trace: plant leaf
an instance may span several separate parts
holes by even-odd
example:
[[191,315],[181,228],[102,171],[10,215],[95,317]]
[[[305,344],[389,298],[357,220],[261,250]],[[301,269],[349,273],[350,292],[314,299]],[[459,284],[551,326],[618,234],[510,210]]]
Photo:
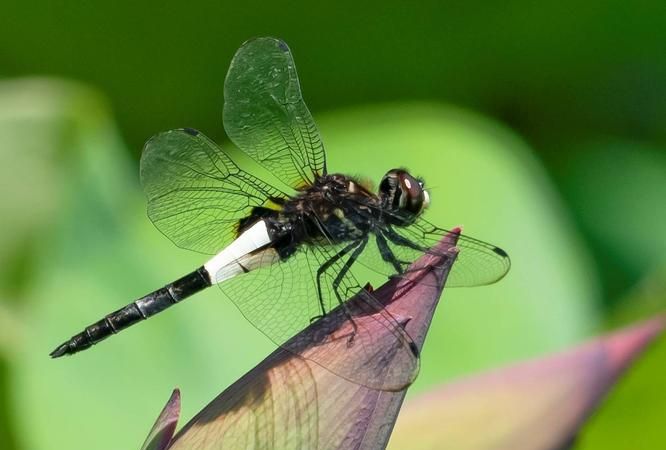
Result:
[[175,430],[180,413],[180,393],[178,389],[174,389],[170,398],[158,417],[141,449],[142,450],[163,450],[167,449]]
[[[375,449],[385,447],[406,391],[393,392],[374,390],[348,381],[307,359],[310,352],[317,352],[324,343],[302,345],[298,355],[280,348],[226,390],[204,409],[177,434],[170,449],[190,450],[255,448],[324,449],[334,448]],[[396,319],[401,322],[420,350],[423,343],[446,277],[457,253],[455,243],[460,230],[456,230],[441,240],[436,248],[443,256],[425,255],[412,265],[409,277],[392,279],[372,293]],[[293,338],[292,343],[316,342],[314,335],[344,333],[348,320],[335,320],[336,314],[329,314],[325,319],[316,322]],[[354,318],[358,327],[371,326],[377,322],[369,316],[360,315]],[[395,340],[381,338],[381,333],[389,332],[378,326],[377,345]],[[353,352],[340,351],[331,354],[331,358],[349,358]],[[392,359],[386,358],[387,372]],[[355,300],[351,299],[349,304],[353,307]]]
[[597,339],[564,352],[463,379],[444,386],[409,402],[398,422],[390,447],[396,449],[420,449],[449,448],[459,450],[487,450],[494,449],[531,450],[545,450],[569,448],[578,431],[622,373],[653,339],[660,334],[666,325],[665,317],[660,317]]

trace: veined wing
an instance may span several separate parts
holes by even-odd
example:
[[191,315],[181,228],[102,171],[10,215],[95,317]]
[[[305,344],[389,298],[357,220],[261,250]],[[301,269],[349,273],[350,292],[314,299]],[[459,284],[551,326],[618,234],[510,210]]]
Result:
[[[507,274],[511,265],[509,256],[502,248],[467,235],[460,235],[456,246],[460,250],[447,280],[447,287],[466,287],[486,285],[497,282]],[[407,227],[390,227],[390,231],[382,231],[382,235],[388,238],[390,249],[402,260],[413,261],[426,252],[432,253],[431,247],[450,231],[436,226],[420,217],[415,223]]]
[[[373,235],[365,250],[359,257],[359,263],[379,273],[389,276],[399,275],[414,261],[425,253],[437,254],[431,249],[445,235],[451,231],[433,225],[422,217],[418,217],[414,223],[406,227],[378,224],[373,231]],[[508,254],[497,246],[466,235],[460,235],[456,245],[460,251],[447,278],[446,287],[468,287],[492,284],[503,278],[509,271],[511,264]],[[384,210],[380,213],[386,216],[392,213]]]
[[151,138],[145,145],[141,159],[141,182],[148,201],[148,216],[158,229],[178,246],[203,253],[214,254],[229,243],[236,237],[239,221],[250,213],[253,207],[270,207],[273,199],[286,199],[286,194],[240,169],[223,150],[207,137],[194,129],[178,129],[161,133]]
[[238,147],[288,185],[296,189],[311,184],[317,176],[326,174],[326,161],[324,148],[314,121],[302,97],[295,65],[289,48],[283,41],[273,38],[258,38],[245,42],[234,56],[227,74],[224,87],[224,126],[228,136]]
[[[281,262],[272,265],[274,256],[268,250],[257,256],[268,258],[267,265],[256,259],[252,264],[258,268],[219,283],[220,288],[250,322],[276,344],[295,354],[303,356],[345,379],[370,388],[390,391],[399,390],[411,384],[418,373],[419,361],[415,345],[404,329],[371,293],[362,288],[350,270],[345,267],[356,244],[345,243],[328,246],[309,246],[305,244],[293,255]],[[316,331],[300,333],[319,318]],[[339,358],[340,353],[349,354],[350,358]],[[346,252],[343,257],[337,257],[341,251]],[[364,320],[353,320],[362,316]]]

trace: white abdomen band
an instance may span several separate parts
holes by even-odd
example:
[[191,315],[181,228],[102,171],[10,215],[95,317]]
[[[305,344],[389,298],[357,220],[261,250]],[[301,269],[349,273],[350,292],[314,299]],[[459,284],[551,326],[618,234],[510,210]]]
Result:
[[244,232],[230,244],[211,259],[203,265],[209,275],[211,283],[215,284],[236,275],[276,261],[277,255],[275,251],[270,249],[251,256],[251,253],[271,242],[265,222],[262,219]]

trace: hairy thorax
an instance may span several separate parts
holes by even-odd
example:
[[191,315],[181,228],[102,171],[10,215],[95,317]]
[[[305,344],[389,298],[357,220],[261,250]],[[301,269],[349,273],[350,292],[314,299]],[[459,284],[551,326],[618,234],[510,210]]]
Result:
[[352,178],[337,174],[332,174],[318,178],[313,184],[285,203],[280,214],[280,219],[294,225],[293,231],[302,242],[320,245],[330,243],[337,243],[356,240],[369,232],[375,219],[372,215],[373,209],[369,206],[376,206],[379,201],[378,197]]

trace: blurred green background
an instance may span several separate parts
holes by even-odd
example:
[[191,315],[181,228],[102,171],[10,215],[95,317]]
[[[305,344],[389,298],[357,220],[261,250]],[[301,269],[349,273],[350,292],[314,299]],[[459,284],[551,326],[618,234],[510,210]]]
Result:
[[[323,135],[331,169],[378,179],[391,167],[406,166],[432,187],[429,219],[448,227],[463,223],[467,233],[503,246],[513,258],[510,276],[495,286],[445,292],[424,351],[422,373],[412,391],[418,392],[450,378],[562,348],[594,334],[661,310],[666,302],[666,8],[664,1],[548,2],[513,1],[492,3],[388,0],[380,4],[340,1],[331,4],[206,1],[187,3],[5,2],[0,19],[0,287],[0,449],[17,450],[138,448],[173,386],[183,389],[185,420],[274,348],[217,292],[208,292],[75,358],[53,361],[46,356],[55,345],[90,322],[200,265],[205,257],[176,248],[149,223],[138,181],[138,160],[144,140],[162,130],[190,125],[225,144],[221,120],[223,79],[234,51],[251,36],[272,35],[285,39],[293,50],[305,97]],[[663,339],[618,388],[580,436],[579,449],[661,448],[666,442],[662,425],[666,404],[663,382],[666,348]]]

